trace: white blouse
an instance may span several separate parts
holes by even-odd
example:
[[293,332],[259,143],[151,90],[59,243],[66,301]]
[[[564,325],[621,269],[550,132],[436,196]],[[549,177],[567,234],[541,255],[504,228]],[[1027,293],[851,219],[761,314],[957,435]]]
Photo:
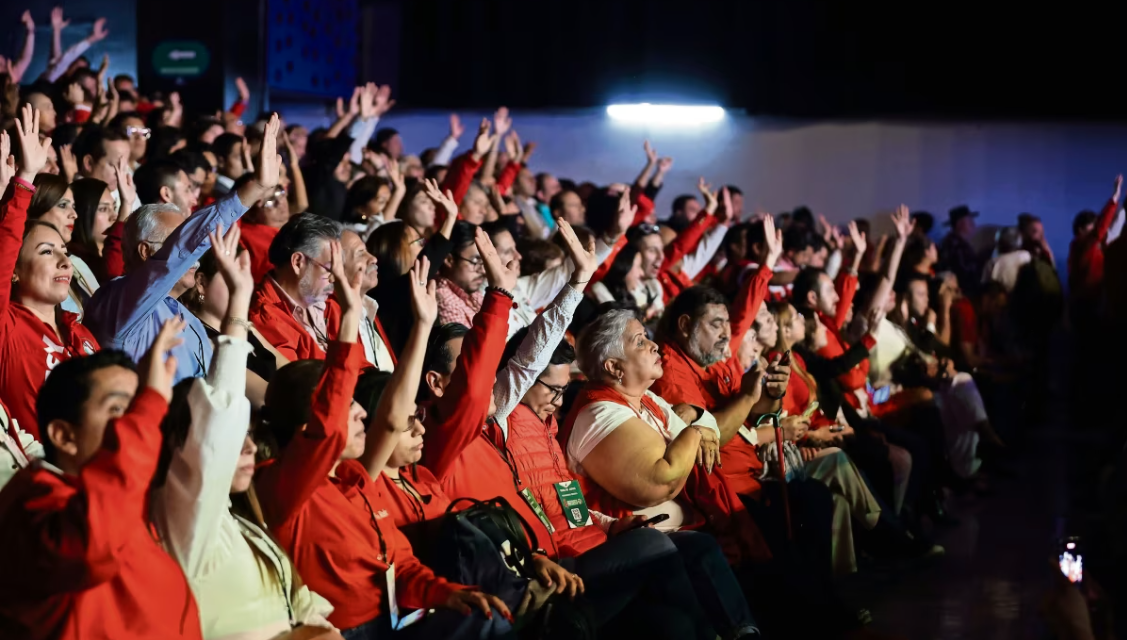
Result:
[[[185,571],[198,603],[204,637],[210,639],[267,640],[290,630],[295,622],[332,628],[326,619],[333,606],[304,586],[295,589],[293,567],[283,551],[258,525],[231,514],[229,492],[250,422],[250,405],[245,395],[246,359],[252,348],[246,340],[220,336],[209,378],[196,380],[188,393],[192,421],[185,445],[173,455],[166,482],[154,497],[153,514],[162,538]],[[284,586],[280,588],[270,577],[274,573],[261,567],[252,544],[283,578]]]

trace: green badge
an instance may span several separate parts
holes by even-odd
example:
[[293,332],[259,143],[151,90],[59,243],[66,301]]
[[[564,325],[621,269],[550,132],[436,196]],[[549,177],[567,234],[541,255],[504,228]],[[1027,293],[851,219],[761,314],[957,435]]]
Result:
[[559,498],[563,512],[570,528],[592,525],[592,520],[578,481],[557,482],[554,486]]
[[550,534],[555,532],[554,528],[540,504],[529,488],[526,487],[520,491],[520,494],[547,529]]

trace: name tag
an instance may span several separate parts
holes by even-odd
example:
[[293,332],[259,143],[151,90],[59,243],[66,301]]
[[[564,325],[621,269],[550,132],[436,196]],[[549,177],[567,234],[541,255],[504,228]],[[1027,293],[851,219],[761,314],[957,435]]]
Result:
[[520,494],[545,527],[550,534],[555,532],[554,528],[540,504],[529,488],[526,487],[520,491]]
[[555,487],[565,518],[568,523],[569,528],[575,528],[592,525],[592,520],[578,481],[573,481],[556,482]]
[[391,626],[395,630],[401,630],[421,620],[427,613],[427,609],[420,609],[415,611],[403,618],[400,618],[396,594],[395,568],[392,562],[385,573],[386,583],[386,589]]

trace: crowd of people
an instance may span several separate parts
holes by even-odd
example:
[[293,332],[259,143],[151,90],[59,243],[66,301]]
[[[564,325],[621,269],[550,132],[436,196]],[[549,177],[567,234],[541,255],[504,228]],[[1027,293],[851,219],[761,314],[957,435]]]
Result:
[[633,182],[581,183],[534,169],[534,142],[522,143],[504,107],[468,135],[456,114],[438,145],[411,156],[397,131],[377,125],[394,103],[389,86],[364,85],[339,101],[331,128],[310,130],[269,113],[243,124],[249,91],[224,113],[187,114],[176,94],[145,93],[131,78],[93,69],[83,53],[106,35],[103,19],[82,42],[62,51],[63,12],[54,10],[51,66],[31,83],[32,16],[23,57],[1,64],[5,85],[0,155],[0,314],[0,541],[7,559],[0,583],[0,637],[277,639],[422,637],[447,638],[874,638],[869,611],[843,593],[852,575],[887,568],[911,572],[944,555],[932,533],[956,521],[944,508],[949,495],[988,492],[1045,383],[1047,340],[1066,305],[1074,325],[1088,331],[1102,323],[1103,250],[1118,207],[1119,183],[1103,211],[1076,216],[1066,302],[1040,221],[1025,213],[985,257],[971,243],[975,211],[952,208],[946,238],[932,241],[932,215],[896,207],[879,239],[866,218],[835,226],[803,207],[777,215],[745,210],[741,189],[698,181],[699,194],[678,195],[666,217],[653,205],[673,164],[645,142],[644,168]]

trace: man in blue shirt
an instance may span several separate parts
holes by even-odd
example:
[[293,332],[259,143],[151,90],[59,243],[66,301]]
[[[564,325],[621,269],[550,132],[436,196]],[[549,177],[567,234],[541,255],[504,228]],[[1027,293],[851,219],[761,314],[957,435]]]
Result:
[[178,360],[175,383],[185,378],[206,376],[212,355],[212,347],[202,323],[176,299],[194,285],[194,273],[200,258],[211,247],[207,233],[218,226],[228,230],[256,202],[272,196],[279,179],[280,158],[275,151],[280,119],[274,114],[267,125],[254,178],[237,191],[194,213],[180,211],[173,205],[154,205],[142,208],[127,221],[123,246],[126,274],[102,285],[90,301],[84,321],[92,330],[103,346],[122,349],[137,361],[148,351],[165,321],[177,317],[185,319],[189,325],[181,336],[183,343],[171,350]]

